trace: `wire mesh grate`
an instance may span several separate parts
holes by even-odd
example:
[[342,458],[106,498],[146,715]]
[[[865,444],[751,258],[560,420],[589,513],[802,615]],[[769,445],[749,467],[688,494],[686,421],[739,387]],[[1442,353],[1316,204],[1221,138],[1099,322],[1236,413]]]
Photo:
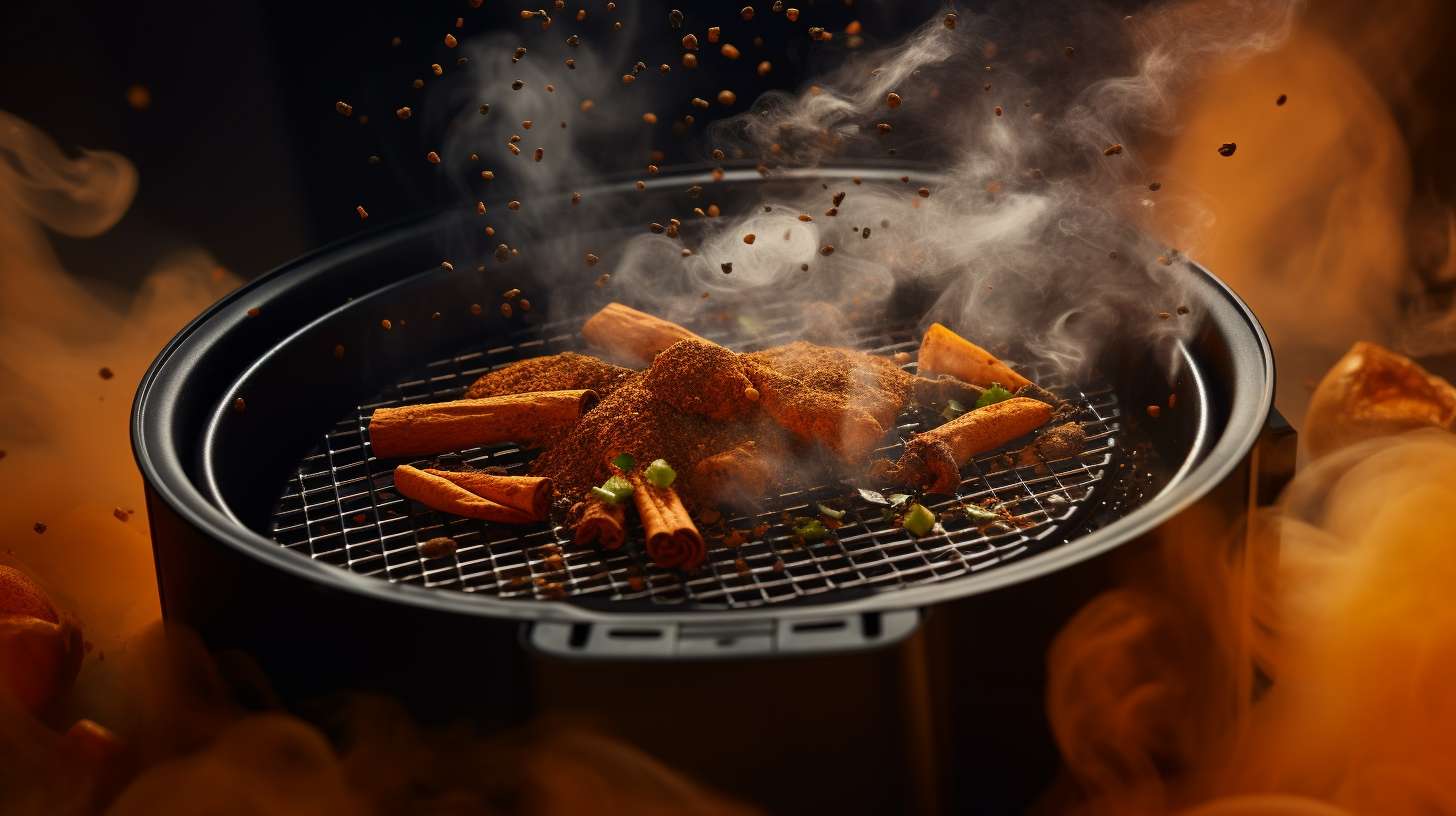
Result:
[[[822,542],[802,543],[791,534],[789,517],[815,514],[814,504],[831,501],[843,509],[848,491],[843,485],[822,485],[766,498],[759,513],[731,515],[704,530],[709,542],[708,562],[693,575],[658,568],[645,558],[638,529],[624,548],[611,554],[571,544],[570,531],[553,522],[526,526],[495,524],[434,512],[398,496],[393,487],[393,463],[373,458],[367,443],[367,418],[376,407],[454,399],[481,373],[519,359],[581,348],[576,321],[543,325],[514,335],[509,342],[438,359],[336,423],[299,465],[274,510],[271,535],[284,548],[355,573],[435,588],[527,600],[573,599],[718,608],[742,608],[818,597],[851,590],[891,590],[975,573],[1065,542],[1119,457],[1120,409],[1115,392],[1106,384],[1076,387],[1049,370],[1031,370],[1034,379],[1071,402],[1087,437],[1080,455],[1033,466],[1014,467],[1002,450],[982,455],[964,467],[958,495],[926,504],[937,513],[958,503],[1001,502],[1025,524],[940,530],[917,539],[895,526],[878,505],[857,499],[849,503],[842,525]],[[800,322],[787,309],[782,315],[758,315],[751,344],[732,342],[743,326],[694,327],[701,335],[745,351],[789,341]],[[920,340],[912,324],[851,327],[839,342],[875,354],[915,353]],[[476,467],[503,466],[511,473],[526,473],[534,454],[509,445],[459,451],[460,460]],[[919,428],[913,413],[902,414],[896,441],[877,450],[876,456],[898,457],[902,440]],[[424,542],[443,535],[455,540],[455,552],[429,557],[420,548]]]

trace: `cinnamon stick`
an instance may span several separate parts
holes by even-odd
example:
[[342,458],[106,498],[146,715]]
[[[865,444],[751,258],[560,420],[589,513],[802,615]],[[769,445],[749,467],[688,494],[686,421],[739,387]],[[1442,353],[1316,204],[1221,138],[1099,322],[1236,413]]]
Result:
[[394,479],[396,488],[400,494],[435,510],[474,519],[520,524],[541,521],[547,517],[552,484],[548,477],[504,476],[472,472],[452,472],[433,469],[419,469],[406,464],[395,468]]
[[924,335],[918,357],[918,369],[921,374],[939,373],[947,374],[971,384],[985,387],[995,383],[1013,391],[1030,384],[1030,380],[1015,371],[986,350],[962,337],[940,323],[933,323]]
[[711,502],[743,503],[764,496],[773,482],[773,472],[769,464],[759,452],[755,443],[750,440],[735,447],[700,460],[694,467],[692,475],[692,484],[694,495]]
[[596,393],[590,390],[566,390],[505,395],[486,398],[376,409],[369,424],[370,443],[375,455],[385,458],[432,455],[491,443],[511,441],[530,447],[541,445],[554,432],[571,426],[598,401]]
[[974,455],[997,447],[1026,434],[1049,421],[1052,415],[1052,406],[1030,398],[1014,397],[969,412],[932,430],[917,435],[906,444],[904,452],[895,467],[893,475],[903,483],[926,487],[931,493],[953,493],[960,482],[960,468]]
[[589,495],[582,503],[580,517],[575,527],[574,542],[583,545],[597,544],[601,549],[611,551],[620,549],[625,541],[625,505],[606,502],[593,495]]
[[645,480],[639,472],[628,477],[634,488],[633,498],[646,535],[646,552],[654,563],[664,568],[696,569],[707,559],[705,542],[674,489],[655,487]]
[[649,363],[661,351],[683,339],[704,339],[676,324],[631,308],[614,301],[603,308],[583,324],[582,334],[589,344],[617,358],[640,366]]

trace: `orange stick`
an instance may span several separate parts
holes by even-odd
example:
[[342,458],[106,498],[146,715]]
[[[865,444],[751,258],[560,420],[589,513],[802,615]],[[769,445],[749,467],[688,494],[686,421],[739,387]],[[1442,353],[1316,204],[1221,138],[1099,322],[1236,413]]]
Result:
[[493,443],[511,441],[530,446],[539,445],[554,432],[574,425],[581,415],[597,403],[597,395],[589,389],[527,393],[449,402],[376,409],[369,424],[370,444],[376,456],[387,458],[432,455]]
[[1013,397],[969,412],[932,430],[917,435],[908,442],[895,470],[895,474],[903,483],[924,486],[932,493],[953,493],[960,480],[960,467],[976,454],[996,448],[1030,432],[1050,420],[1053,408],[1043,402],[1023,397]]
[[665,568],[697,569],[706,558],[706,544],[677,494],[671,487],[659,488],[650,484],[639,474],[633,474],[628,477],[634,487],[633,498],[646,535],[646,552],[654,563]]
[[496,476],[482,473],[450,472],[399,465],[394,472],[395,485],[400,494],[435,510],[469,518],[517,524],[541,521],[547,517],[551,480],[543,477]]
[[936,373],[948,374],[971,384],[987,386],[997,383],[1012,391],[1031,384],[1030,380],[1016,372],[993,355],[939,323],[933,323],[925,333],[918,355],[918,367],[921,374]]
[[583,336],[589,344],[604,351],[617,358],[639,365],[646,365],[660,352],[682,339],[704,339],[678,325],[615,302],[606,306],[586,321],[582,329]]
[[577,544],[586,545],[596,543],[601,549],[610,551],[620,549],[625,541],[625,505],[605,502],[595,496],[588,496],[583,502],[581,516],[575,527],[574,540]]

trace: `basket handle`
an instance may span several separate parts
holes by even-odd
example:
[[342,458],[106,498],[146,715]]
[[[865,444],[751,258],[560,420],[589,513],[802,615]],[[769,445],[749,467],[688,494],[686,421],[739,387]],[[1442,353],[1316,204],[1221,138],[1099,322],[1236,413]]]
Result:
[[541,621],[523,625],[522,640],[532,650],[553,657],[590,660],[643,659],[673,660],[812,655],[865,650],[889,646],[906,638],[917,629],[924,614],[918,609],[902,609],[817,618],[708,622],[683,621],[645,624]]

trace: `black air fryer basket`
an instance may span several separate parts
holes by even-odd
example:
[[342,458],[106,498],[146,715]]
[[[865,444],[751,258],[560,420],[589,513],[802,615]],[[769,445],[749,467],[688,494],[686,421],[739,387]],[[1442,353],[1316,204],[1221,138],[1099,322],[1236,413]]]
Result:
[[[611,555],[575,546],[557,524],[514,527],[448,517],[411,504],[392,490],[392,463],[371,456],[367,418],[375,407],[453,399],[481,372],[524,357],[581,349],[580,321],[608,300],[632,294],[592,286],[596,272],[583,271],[579,288],[537,286],[529,249],[501,264],[466,215],[423,217],[329,247],[268,274],[210,308],[167,346],[142,383],[135,405],[134,444],[147,487],[162,604],[167,620],[193,625],[213,647],[248,652],[291,698],[337,688],[379,688],[403,695],[424,712],[470,713],[487,722],[515,722],[546,703],[553,673],[601,673],[587,664],[619,667],[638,684],[648,662],[701,679],[730,671],[692,668],[736,660],[782,677],[821,670],[843,675],[852,655],[892,654],[905,638],[941,689],[926,688],[950,718],[967,705],[945,696],[988,683],[1006,686],[1005,706],[1039,710],[1040,659],[1048,639],[1074,610],[1154,542],[1172,535],[1204,546],[1231,546],[1195,520],[1211,509],[1234,524],[1289,466],[1290,437],[1271,415],[1274,370],[1268,341],[1247,307],[1207,271],[1188,265],[1185,297],[1201,328],[1173,350],[1176,370],[1134,339],[1110,344],[1092,377],[1073,382],[1049,370],[1030,373],[1073,404],[1089,438],[1084,453],[1040,468],[1012,467],[997,454],[979,457],[964,470],[959,499],[1003,501],[1032,524],[1024,529],[967,527],[917,539],[894,527],[873,504],[851,502],[842,527],[826,542],[799,546],[780,521],[831,497],[843,506],[844,486],[828,485],[766,499],[761,512],[728,520],[737,529],[768,523],[768,533],[733,547],[714,547],[703,570],[690,576],[655,568],[634,545]],[[644,194],[624,185],[585,191],[585,201],[626,231],[694,205],[677,199],[708,175],[655,177]],[[916,351],[927,292],[897,292],[883,318],[844,328],[847,343],[881,355]],[[799,306],[787,301],[757,311],[750,339],[735,321],[705,320],[687,327],[737,350],[783,342],[803,328]],[[763,200],[775,184],[804,184],[805,172],[780,181],[740,169],[712,188],[727,211]],[[458,453],[462,461],[524,471],[531,454],[505,445]],[[556,256],[581,258],[581,248],[608,245],[613,233],[573,234],[564,203]],[[901,168],[815,171],[814,181],[894,180]],[[500,317],[500,292],[519,286],[533,301],[529,316]],[[451,556],[425,558],[418,544],[444,534],[460,543]],[[880,452],[893,458],[917,421],[909,414]],[[1144,406],[1166,405],[1172,393],[1178,406],[1154,421]]]

